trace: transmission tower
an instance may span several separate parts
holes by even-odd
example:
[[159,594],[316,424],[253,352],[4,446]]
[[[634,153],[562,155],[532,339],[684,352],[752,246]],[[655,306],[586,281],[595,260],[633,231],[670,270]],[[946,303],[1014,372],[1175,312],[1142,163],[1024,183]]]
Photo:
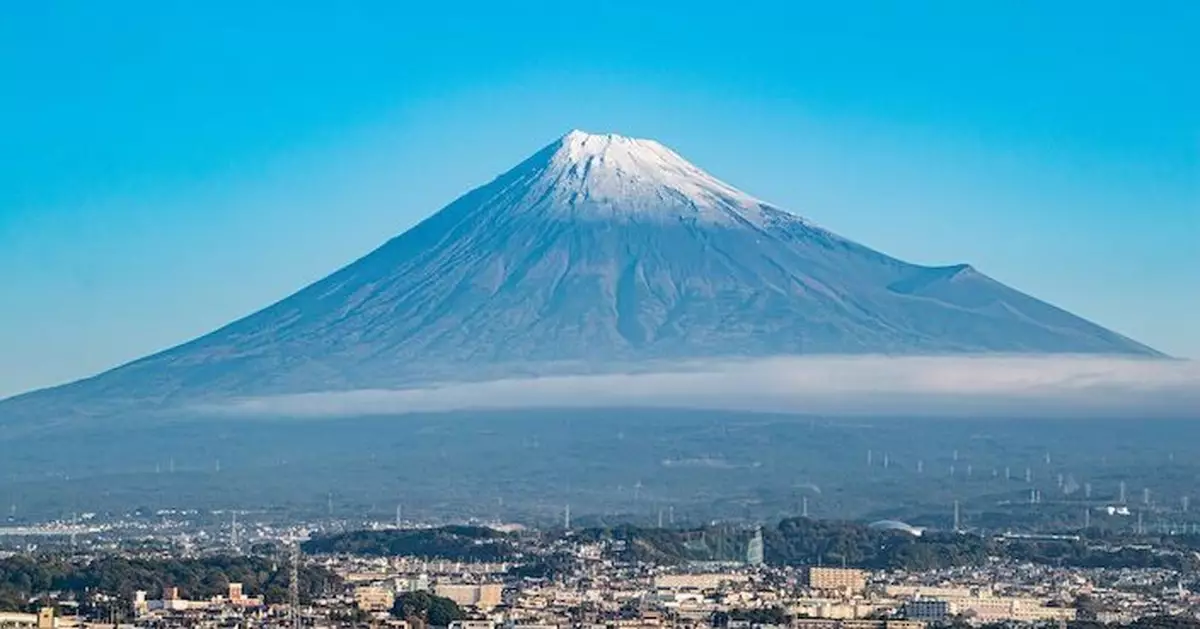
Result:
[[289,580],[289,594],[290,616],[292,629],[300,629],[301,626],[299,608],[299,575],[300,549],[298,541],[293,541],[291,549],[291,562]]

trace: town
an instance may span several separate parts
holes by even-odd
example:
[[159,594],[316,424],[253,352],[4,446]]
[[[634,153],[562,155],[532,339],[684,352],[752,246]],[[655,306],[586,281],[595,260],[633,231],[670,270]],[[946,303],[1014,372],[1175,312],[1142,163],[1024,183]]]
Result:
[[[67,523],[5,530],[0,538],[8,548],[0,559],[0,629],[118,629],[124,627],[356,627],[492,629],[719,627],[723,628],[790,627],[796,629],[917,629],[940,626],[1076,626],[1125,625],[1170,617],[1195,620],[1200,612],[1200,597],[1191,593],[1195,578],[1166,561],[1084,566],[1070,560],[1030,561],[995,555],[949,567],[873,569],[833,562],[807,565],[784,562],[772,536],[765,547],[762,527],[741,527],[714,541],[715,533],[580,529],[538,533],[516,525],[424,526],[414,523],[355,530],[329,530],[319,525],[275,526],[247,523],[213,529],[185,526],[189,514],[180,511],[133,535],[129,527]],[[682,561],[663,553],[653,535],[680,535],[719,547],[725,555]],[[919,531],[889,526],[846,529],[886,536],[906,548],[925,548]],[[1108,548],[1113,558],[1139,552],[1148,557],[1171,557],[1174,551],[1153,546],[1135,547]],[[1047,536],[1048,543],[1077,543],[1062,536]]]

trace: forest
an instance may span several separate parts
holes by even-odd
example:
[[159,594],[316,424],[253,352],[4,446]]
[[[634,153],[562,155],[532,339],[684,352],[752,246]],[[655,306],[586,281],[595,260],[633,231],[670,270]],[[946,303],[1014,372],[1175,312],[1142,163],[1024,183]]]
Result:
[[436,528],[429,528],[355,531],[317,538],[304,542],[301,547],[306,554],[349,554],[367,556],[407,556],[458,561],[474,561],[483,562],[504,561],[514,557],[516,537],[486,527],[466,526],[447,526]]

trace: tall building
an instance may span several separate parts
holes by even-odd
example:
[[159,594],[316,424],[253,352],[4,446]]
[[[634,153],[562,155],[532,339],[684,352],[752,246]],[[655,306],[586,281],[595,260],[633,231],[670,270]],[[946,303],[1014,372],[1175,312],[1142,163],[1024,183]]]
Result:
[[809,567],[807,583],[810,588],[815,590],[855,594],[863,593],[866,588],[866,574],[863,570],[844,568],[818,567]]
[[761,566],[764,562],[764,544],[761,527],[758,527],[750,541],[747,548],[746,563],[752,566]]

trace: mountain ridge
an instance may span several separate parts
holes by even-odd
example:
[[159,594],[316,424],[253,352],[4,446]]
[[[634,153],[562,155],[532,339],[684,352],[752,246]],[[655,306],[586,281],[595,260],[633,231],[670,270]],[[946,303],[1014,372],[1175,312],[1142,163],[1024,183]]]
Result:
[[843,237],[723,183],[656,141],[572,131],[486,184],[479,186],[368,254],[282,300],[198,338],[80,381],[10,398],[0,407],[27,406],[105,407],[110,402],[159,407],[209,397],[290,393],[327,389],[401,387],[447,377],[470,378],[505,373],[506,366],[582,363],[597,367],[643,361],[806,354],[1080,353],[1163,356],[1154,350],[994,280],[966,264],[932,267],[908,263]]

